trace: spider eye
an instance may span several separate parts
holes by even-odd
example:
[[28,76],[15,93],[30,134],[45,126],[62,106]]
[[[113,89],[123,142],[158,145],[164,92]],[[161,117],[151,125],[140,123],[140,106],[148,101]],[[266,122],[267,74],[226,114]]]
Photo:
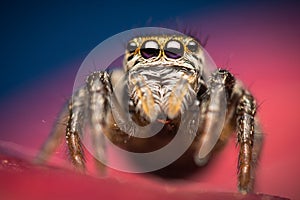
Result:
[[181,42],[180,42],[176,40],[171,40],[167,42],[164,48],[164,52],[167,57],[173,59],[177,59],[183,56],[184,52],[184,48]]
[[127,50],[131,53],[133,53],[137,48],[137,44],[134,42],[132,41],[128,43],[127,46]]
[[187,48],[192,52],[196,52],[198,48],[198,44],[194,41],[193,40],[191,41],[187,44]]
[[150,41],[145,41],[141,47],[140,52],[143,58],[148,59],[153,57],[157,57],[159,55],[160,51],[159,46],[157,42],[153,40],[148,40]]

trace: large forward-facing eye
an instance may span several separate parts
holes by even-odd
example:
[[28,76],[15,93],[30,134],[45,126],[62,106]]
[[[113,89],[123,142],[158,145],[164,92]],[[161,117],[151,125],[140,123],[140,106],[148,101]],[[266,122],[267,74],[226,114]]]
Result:
[[143,58],[148,59],[150,58],[159,56],[160,52],[159,44],[156,41],[152,40],[147,40],[149,41],[145,41],[141,47],[140,52]]
[[171,40],[167,42],[164,48],[164,53],[168,58],[175,59],[181,58],[184,54],[184,48],[181,42],[180,42],[176,40]]

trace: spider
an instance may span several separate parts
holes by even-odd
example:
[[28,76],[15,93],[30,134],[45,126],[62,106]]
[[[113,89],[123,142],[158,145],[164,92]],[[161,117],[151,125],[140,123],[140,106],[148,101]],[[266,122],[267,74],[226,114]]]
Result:
[[[204,166],[212,154],[222,147],[233,133],[236,133],[239,147],[238,164],[238,190],[245,194],[253,190],[255,169],[262,145],[263,137],[256,114],[256,103],[250,92],[228,70],[218,69],[209,74],[205,62],[204,49],[195,38],[184,35],[179,35],[157,34],[159,35],[138,36],[129,41],[124,55],[123,70],[105,71],[95,71],[88,76],[85,85],[76,91],[61,114],[60,119],[67,118],[65,130],[56,128],[44,145],[38,156],[38,160],[46,160],[57,145],[59,136],[64,131],[71,161],[77,169],[84,171],[86,167],[84,150],[81,137],[86,123],[90,125],[92,141],[96,157],[105,158],[105,144],[103,139],[104,135],[114,144],[128,151],[140,153],[150,152],[160,148],[172,141],[179,129],[185,131],[184,137],[189,138],[192,134],[192,142],[186,151],[174,162],[154,172],[162,176],[177,175],[181,172],[190,172],[196,166]],[[137,137],[140,134],[149,135],[153,129],[152,124],[160,125],[161,129],[153,136],[146,138]],[[138,127],[145,127],[150,125],[150,128],[139,131]],[[95,159],[98,167],[103,168],[103,164]],[[219,134],[216,127],[221,127]],[[224,114],[224,120],[221,119]]]

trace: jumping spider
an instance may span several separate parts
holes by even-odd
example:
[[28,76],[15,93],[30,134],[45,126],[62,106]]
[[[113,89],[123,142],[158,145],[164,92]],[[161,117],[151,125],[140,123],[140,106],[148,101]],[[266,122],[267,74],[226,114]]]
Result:
[[[172,164],[157,172],[161,175],[169,173],[177,174],[181,171],[189,171],[188,165],[203,165],[214,151],[224,145],[231,134],[236,132],[239,147],[238,168],[238,188],[240,192],[245,193],[251,192],[253,187],[255,167],[258,159],[262,144],[262,136],[256,115],[256,104],[254,98],[234,76],[227,70],[219,69],[210,74],[206,73],[204,50],[198,41],[192,37],[181,35],[154,35],[136,37],[128,42],[123,64],[123,79],[118,77],[121,73],[101,71],[92,72],[86,79],[86,85],[79,89],[72,97],[61,116],[67,116],[65,133],[71,161],[77,169],[85,170],[85,162],[81,139],[86,120],[90,125],[95,154],[101,157],[105,156],[105,145],[103,141],[103,134],[107,136],[113,143],[126,150],[141,153],[155,150],[169,143],[176,133],[184,115],[193,106],[197,111],[196,131],[194,139],[188,150],[177,160]],[[155,136],[148,138],[137,138],[136,130],[125,123],[129,120],[123,115],[127,107],[131,120],[140,126],[145,126],[152,123],[160,123],[163,127]],[[226,110],[224,125],[215,145],[213,145],[213,149],[204,156],[200,156],[199,149],[209,141],[214,127],[218,125],[223,104]],[[38,157],[41,160],[46,160],[54,149],[62,130],[57,127],[43,147]],[[120,106],[120,92],[127,97],[127,101]],[[115,87],[118,81],[124,83],[119,87]],[[113,117],[113,112],[118,115],[117,119]],[[190,127],[186,127],[187,135]]]

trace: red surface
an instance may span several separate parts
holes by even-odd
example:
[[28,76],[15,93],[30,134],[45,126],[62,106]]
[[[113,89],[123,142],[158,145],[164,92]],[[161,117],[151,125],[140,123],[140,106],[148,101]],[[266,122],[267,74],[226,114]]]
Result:
[[[282,9],[271,12],[252,13],[236,11],[232,13],[223,13],[224,18],[220,18],[221,12],[217,17],[213,15],[201,20],[205,22],[199,25],[197,16],[191,17],[195,22],[190,26],[203,27],[202,32],[210,34],[210,39],[206,48],[218,65],[227,68],[247,85],[254,94],[260,105],[258,114],[262,122],[265,138],[264,148],[257,172],[255,192],[282,196],[300,200],[299,180],[300,176],[299,139],[300,83],[299,79],[300,69],[300,62],[299,58],[300,46],[299,34],[300,30],[298,20]],[[34,154],[46,138],[51,128],[56,116],[65,100],[71,93],[76,69],[65,68],[38,80],[28,87],[13,94],[3,101],[1,105],[1,131],[0,140],[11,141],[20,145],[24,154]],[[21,176],[3,172],[0,175],[2,187],[2,194],[12,195],[17,191],[30,196],[27,190],[49,191],[46,194],[55,195],[55,191],[74,191],[74,196],[85,197],[88,193],[98,195],[98,191],[105,192],[110,191],[109,194],[121,197],[131,197],[145,194],[154,196],[162,194],[161,187],[170,187],[163,183],[149,183],[148,179],[139,179],[138,186],[124,184],[116,189],[115,185],[109,182],[97,180],[86,177],[82,179],[67,172],[49,172],[50,176],[44,184],[43,173],[32,177],[32,173],[26,173]],[[188,187],[206,190],[214,190],[230,192],[236,192],[236,174],[237,152],[233,138],[222,153],[213,160],[208,168],[187,181]],[[137,175],[123,175],[117,176],[132,183],[136,180]],[[152,188],[145,193],[139,192],[138,188],[150,186]],[[175,193],[172,197],[176,198],[184,194]],[[110,176],[115,177],[114,171]],[[97,181],[105,183],[99,185]],[[53,187],[53,193],[49,192]],[[112,182],[116,181],[111,177]],[[2,180],[6,180],[5,185]],[[64,179],[65,174],[68,178]]]
[[162,182],[153,181],[138,179],[125,181],[121,178],[97,178],[58,168],[43,166],[33,165],[27,161],[0,155],[0,178],[1,176],[0,189],[1,199],[81,199],[85,198],[92,199],[142,199],[170,199],[174,200],[185,199],[245,199],[253,200],[260,199],[280,199],[282,198],[258,194],[253,194],[245,196],[237,193],[213,192],[208,192],[204,190],[183,186],[166,184]]

